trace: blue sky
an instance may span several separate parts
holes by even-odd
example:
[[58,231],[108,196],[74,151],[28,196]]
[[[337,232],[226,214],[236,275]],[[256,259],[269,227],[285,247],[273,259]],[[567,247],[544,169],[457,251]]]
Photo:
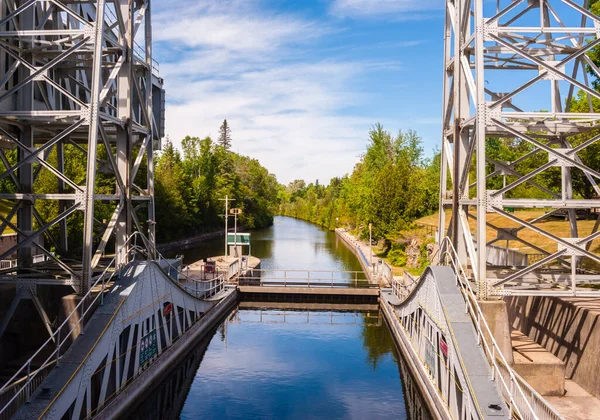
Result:
[[430,155],[440,142],[442,88],[443,30],[443,1],[439,0],[263,0],[170,0],[153,3],[154,58],[158,60],[167,93],[166,132],[177,146],[185,135],[216,137],[221,123],[225,117],[231,125],[234,151],[257,158],[284,184],[298,178],[323,182],[351,171],[367,144],[369,127],[380,121],[389,131],[415,129],[423,139],[426,153]]

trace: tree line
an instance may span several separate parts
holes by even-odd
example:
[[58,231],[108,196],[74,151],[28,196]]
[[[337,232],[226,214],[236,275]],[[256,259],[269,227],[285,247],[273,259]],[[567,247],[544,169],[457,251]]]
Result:
[[[280,186],[275,177],[255,159],[232,152],[231,129],[225,119],[220,129],[218,138],[215,142],[209,137],[203,138],[187,136],[181,141],[181,152],[168,139],[162,150],[155,159],[155,204],[157,228],[157,243],[163,243],[223,228],[224,203],[219,200],[227,195],[242,212],[238,219],[239,224],[248,228],[266,227],[272,224]],[[78,145],[64,143],[64,175],[80,186],[86,182],[86,150]],[[99,167],[96,178],[96,194],[112,194],[115,188],[115,176],[102,168],[108,157],[105,146],[98,146]],[[76,212],[69,218],[68,229],[69,257],[78,255],[82,248],[83,212]],[[41,222],[54,219],[61,210],[57,200],[36,200],[34,228],[39,228]],[[94,207],[96,244],[112,215],[115,207],[114,203],[97,201]],[[47,194],[59,192],[59,184],[56,177],[46,169],[41,168],[34,182],[34,191]],[[144,156],[134,184],[147,189],[146,176],[147,160]],[[0,193],[14,193],[18,192],[10,177],[0,178]],[[9,167],[18,163],[17,149],[5,150],[5,154]],[[60,167],[55,147],[44,159],[52,167]],[[12,203],[0,200],[0,209],[7,214]],[[50,228],[50,232],[58,238],[58,225]],[[48,248],[60,254],[53,243],[47,243]],[[0,174],[5,166],[0,161]],[[144,220],[140,220],[143,227],[148,223]]]
[[226,120],[221,127],[219,139],[215,143],[210,137],[202,138],[186,136],[181,143],[182,153],[168,140],[156,162],[155,177],[155,200],[157,224],[157,238],[159,243],[191,236],[195,234],[222,228],[224,221],[224,202],[220,200],[226,197],[234,200],[232,205],[243,210],[237,222],[247,228],[258,228],[270,226],[273,222],[273,215],[276,207],[279,185],[274,175],[269,173],[257,160],[230,151],[231,143],[230,129]]
[[327,186],[320,185],[318,181],[308,184],[303,180],[295,180],[280,191],[279,198],[279,213],[309,221],[331,230],[337,227],[359,228],[363,236],[368,235],[368,224],[372,223],[373,236],[377,238],[387,237],[408,227],[415,219],[436,212],[438,207],[440,155],[436,150],[432,158],[425,158],[422,141],[415,131],[400,131],[397,135],[393,135],[378,123],[369,131],[369,145],[350,175],[333,178]]

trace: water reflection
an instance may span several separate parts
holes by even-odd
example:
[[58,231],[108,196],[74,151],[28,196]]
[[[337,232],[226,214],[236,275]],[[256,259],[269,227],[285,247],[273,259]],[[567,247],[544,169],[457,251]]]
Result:
[[[239,306],[209,339],[195,345],[194,349],[173,372],[135,411],[135,419],[153,419],[242,418],[246,419],[295,418],[359,419],[392,418],[423,420],[430,419],[422,399],[376,305],[363,305],[349,309],[340,304],[308,304],[270,302],[254,303],[242,301]],[[286,217],[276,217],[273,228],[252,231],[253,255],[260,257],[264,268],[337,270],[360,270],[360,265],[349,249],[331,232],[324,231],[309,223]],[[223,253],[223,241],[219,239],[185,251],[187,262]]]
[[[360,265],[350,250],[338,240],[334,232],[324,230],[310,223],[295,218],[277,216],[274,220],[274,225],[269,228],[251,231],[252,255],[259,257],[262,262],[262,268],[267,269],[281,268],[288,269],[312,269],[342,271],[348,271],[361,270]],[[185,263],[190,263],[197,260],[224,253],[224,238],[219,238],[202,243],[195,247],[183,251]]]
[[276,309],[262,307],[281,303],[243,303],[228,318],[210,338],[196,345],[195,349],[149,397],[146,401],[134,410],[133,419],[151,419],[242,418],[246,419],[283,418],[343,418],[358,419],[375,418],[430,419],[426,409],[403,360],[397,352],[389,332],[378,310],[363,311],[349,310],[328,310],[325,305],[316,310],[282,307]]

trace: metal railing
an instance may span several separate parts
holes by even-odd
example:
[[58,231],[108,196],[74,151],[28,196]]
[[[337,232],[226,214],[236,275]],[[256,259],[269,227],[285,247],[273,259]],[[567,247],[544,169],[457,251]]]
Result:
[[437,231],[437,225],[433,225],[422,223],[414,222],[413,224],[417,229],[421,229],[425,230],[427,235],[436,237]]
[[[27,377],[24,377],[3,388],[0,392],[0,407],[6,407],[12,403],[14,409],[0,413],[0,420],[9,420],[19,407],[26,402],[25,396],[29,394],[39,387],[55,364],[55,359],[49,363],[35,370],[31,380],[27,384]],[[28,393],[22,393],[20,388],[23,384],[29,388]],[[15,395],[18,398],[15,400]]]
[[536,391],[510,367],[492,334],[478,303],[476,295],[472,288],[469,280],[458,259],[458,255],[449,238],[445,237],[441,244],[438,262],[452,267],[456,274],[457,283],[465,300],[465,310],[471,317],[476,330],[478,342],[484,351],[492,370],[492,380],[500,379],[499,383],[502,394],[509,406],[511,416],[517,415],[521,419],[540,419],[557,420],[562,418],[558,412]]
[[185,284],[184,289],[190,294],[194,296],[199,299],[207,299],[212,297],[220,293],[224,289],[225,285],[225,274],[220,274],[215,277],[210,279],[204,279],[188,278],[188,282],[189,281],[193,282],[190,284]]
[[17,260],[0,260],[0,269],[6,269],[13,268],[17,266]]
[[[18,260],[14,259],[10,259],[12,260],[0,260],[0,269],[5,269],[16,268],[18,265]],[[38,254],[33,256],[32,257],[32,263],[35,264],[43,262],[50,260],[50,256],[49,258],[46,254]],[[54,253],[50,254],[54,255]]]
[[238,311],[230,318],[229,322],[233,324],[300,324],[323,325],[352,325],[379,326],[383,325],[381,312],[359,311],[353,312],[321,311],[298,309],[281,310],[265,309],[244,309],[243,312]]
[[[134,54],[139,61],[144,61],[146,56],[145,50],[138,42],[134,40],[133,48]],[[117,22],[117,17],[110,7],[105,7],[105,12],[104,16],[109,26],[114,26]],[[159,76],[160,72],[159,62],[152,58],[152,68],[154,75]]]
[[[56,330],[10,379],[0,388],[0,395],[6,390],[18,383],[23,383],[22,386],[14,388],[14,395],[0,409],[1,418],[12,416],[23,403],[29,402],[31,395],[43,381],[49,370],[44,368],[53,361],[58,368],[61,357],[61,349],[71,337],[75,330],[83,331],[86,316],[93,310],[98,302],[101,306],[104,302],[104,295],[108,285],[118,270],[117,263],[117,256],[121,257],[123,253],[132,251],[126,247],[140,233],[136,232],[128,238],[123,247],[118,252],[99,276],[98,275],[89,290]],[[32,365],[35,359],[45,354],[49,354],[41,365],[43,367],[32,371]]]
[[296,270],[274,269],[252,269],[250,275],[241,275],[239,278],[240,285],[272,286],[295,287],[322,287],[345,288],[378,288],[378,284],[370,283],[368,278],[363,271],[342,271],[320,270]]
[[[161,255],[145,236],[140,232],[134,232],[127,240],[121,249],[117,250],[116,254],[100,275],[96,277],[89,290],[56,330],[24,364],[0,389],[0,420],[9,419],[23,403],[29,402],[31,395],[43,381],[49,372],[52,365],[60,366],[61,352],[70,339],[76,329],[83,332],[86,316],[92,314],[96,304],[103,305],[104,301],[104,295],[112,279],[125,265],[118,265],[116,261],[123,261],[126,254],[131,254],[133,261],[138,253],[150,258],[150,255],[157,255],[160,264],[161,260],[165,261],[168,266],[178,271],[180,275],[190,282],[198,281],[198,279],[188,277]],[[202,291],[202,296],[212,297],[224,289],[222,277],[210,280],[209,286]],[[34,360],[48,355],[39,369],[35,369]],[[194,291],[180,285],[180,287],[193,296],[197,296]],[[12,396],[5,403],[1,396],[13,392]],[[137,240],[139,236],[145,247],[138,245]]]
[[404,270],[403,274],[402,281],[400,281],[395,278],[392,279],[392,289],[394,294],[399,298],[401,302],[405,300],[410,294],[414,289],[418,283],[419,279],[414,277]]
[[527,260],[527,265],[532,265],[548,256],[548,254],[536,253],[534,254],[526,254]]

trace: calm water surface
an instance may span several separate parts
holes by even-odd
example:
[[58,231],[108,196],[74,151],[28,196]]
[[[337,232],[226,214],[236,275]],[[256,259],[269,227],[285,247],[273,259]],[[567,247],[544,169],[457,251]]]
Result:
[[[259,309],[265,304],[242,302],[238,308],[226,318],[213,335],[199,343],[162,384],[136,409],[131,418],[142,419],[370,419],[424,419],[428,417],[403,360],[397,352],[389,331],[379,312],[310,310],[298,309]],[[261,258],[264,268],[306,268],[333,270],[360,270],[359,263],[346,247],[332,234],[306,222],[277,216],[273,228],[252,232],[253,254]],[[186,262],[223,252],[221,241],[216,241],[187,252]]]
[[[287,217],[275,217],[274,224],[271,228],[250,231],[251,235],[252,255],[261,259],[261,265],[263,269],[311,269],[345,271],[361,270],[360,264],[352,253],[333,232],[326,231],[310,223]],[[184,263],[189,263],[212,256],[224,254],[224,240],[216,239],[184,251]]]

